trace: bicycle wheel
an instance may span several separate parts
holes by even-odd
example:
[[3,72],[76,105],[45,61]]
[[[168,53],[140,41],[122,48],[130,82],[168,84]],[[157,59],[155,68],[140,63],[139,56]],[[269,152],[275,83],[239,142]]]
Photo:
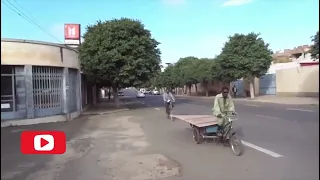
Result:
[[194,126],[193,129],[193,140],[194,140],[196,144],[198,144],[202,143],[204,139],[203,138],[200,132],[200,129],[199,128]]
[[231,148],[233,152],[236,156],[238,156],[242,155],[244,150],[243,147],[241,140],[237,139],[235,135],[232,135],[229,140]]
[[174,119],[170,111],[170,118],[173,122],[174,120]]
[[171,120],[174,121],[174,119],[172,115],[172,108],[173,110],[172,104],[170,104],[169,109],[169,115]]

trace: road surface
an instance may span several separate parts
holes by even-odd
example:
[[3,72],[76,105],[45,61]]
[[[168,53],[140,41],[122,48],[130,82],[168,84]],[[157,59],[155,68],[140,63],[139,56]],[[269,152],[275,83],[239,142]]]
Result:
[[[316,107],[279,105],[262,103],[236,102],[236,109],[239,115],[239,120],[235,124],[237,133],[245,143],[245,153],[239,157],[233,155],[230,148],[217,145],[212,143],[194,144],[190,125],[181,121],[171,121],[165,118],[162,97],[149,95],[145,98],[136,99],[134,91],[126,90],[124,98],[131,99],[127,106],[132,110],[110,115],[102,115],[83,117],[77,120],[65,123],[54,123],[30,126],[4,128],[1,132],[1,179],[20,180],[106,180],[112,179],[125,180],[141,180],[162,178],[166,180],[300,180],[319,180],[319,112]],[[25,129],[58,129],[63,130],[67,133],[68,141],[68,149],[66,155],[48,156],[28,156],[19,154],[19,134]],[[212,100],[192,100],[178,98],[173,114],[211,114]]]

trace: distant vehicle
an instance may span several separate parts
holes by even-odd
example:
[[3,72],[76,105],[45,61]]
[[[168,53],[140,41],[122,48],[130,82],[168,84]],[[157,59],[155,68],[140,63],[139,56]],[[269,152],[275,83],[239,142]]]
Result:
[[145,98],[145,94],[142,92],[137,92],[137,96],[135,97],[140,98]]
[[118,94],[118,96],[124,96],[122,91],[119,91]]
[[148,89],[146,89],[144,93],[145,94],[150,94],[152,92]]
[[146,89],[145,88],[141,88],[140,91],[141,93],[145,93],[146,91]]
[[153,90],[152,94],[155,95],[160,95],[160,92],[157,90]]

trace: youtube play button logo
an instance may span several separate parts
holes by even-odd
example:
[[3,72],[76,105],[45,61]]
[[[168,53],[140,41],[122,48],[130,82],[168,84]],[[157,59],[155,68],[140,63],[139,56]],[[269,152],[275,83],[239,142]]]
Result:
[[34,149],[38,151],[51,151],[54,147],[54,137],[52,135],[48,134],[43,134],[45,135],[36,135],[34,138]]
[[21,152],[24,154],[63,154],[66,150],[66,136],[64,132],[60,131],[23,131],[21,135]]

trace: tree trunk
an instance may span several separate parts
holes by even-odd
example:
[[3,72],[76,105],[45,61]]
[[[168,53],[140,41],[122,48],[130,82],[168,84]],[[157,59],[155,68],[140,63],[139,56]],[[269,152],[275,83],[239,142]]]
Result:
[[197,95],[197,84],[193,84],[195,85],[195,91]]
[[204,82],[202,83],[204,88],[206,97],[210,96],[209,95],[208,88],[208,82]]
[[111,89],[109,87],[108,92],[108,100],[112,99],[111,98]]
[[251,80],[249,81],[250,89],[250,98],[253,99],[255,98],[254,87],[253,80]]
[[98,87],[100,86],[96,86],[96,97],[97,103],[99,103],[101,98],[101,88]]
[[115,106],[116,108],[120,108],[120,102],[118,94],[118,87],[115,85],[112,86],[114,100]]
[[188,95],[190,96],[191,95],[191,91],[192,85],[187,85],[188,87]]

